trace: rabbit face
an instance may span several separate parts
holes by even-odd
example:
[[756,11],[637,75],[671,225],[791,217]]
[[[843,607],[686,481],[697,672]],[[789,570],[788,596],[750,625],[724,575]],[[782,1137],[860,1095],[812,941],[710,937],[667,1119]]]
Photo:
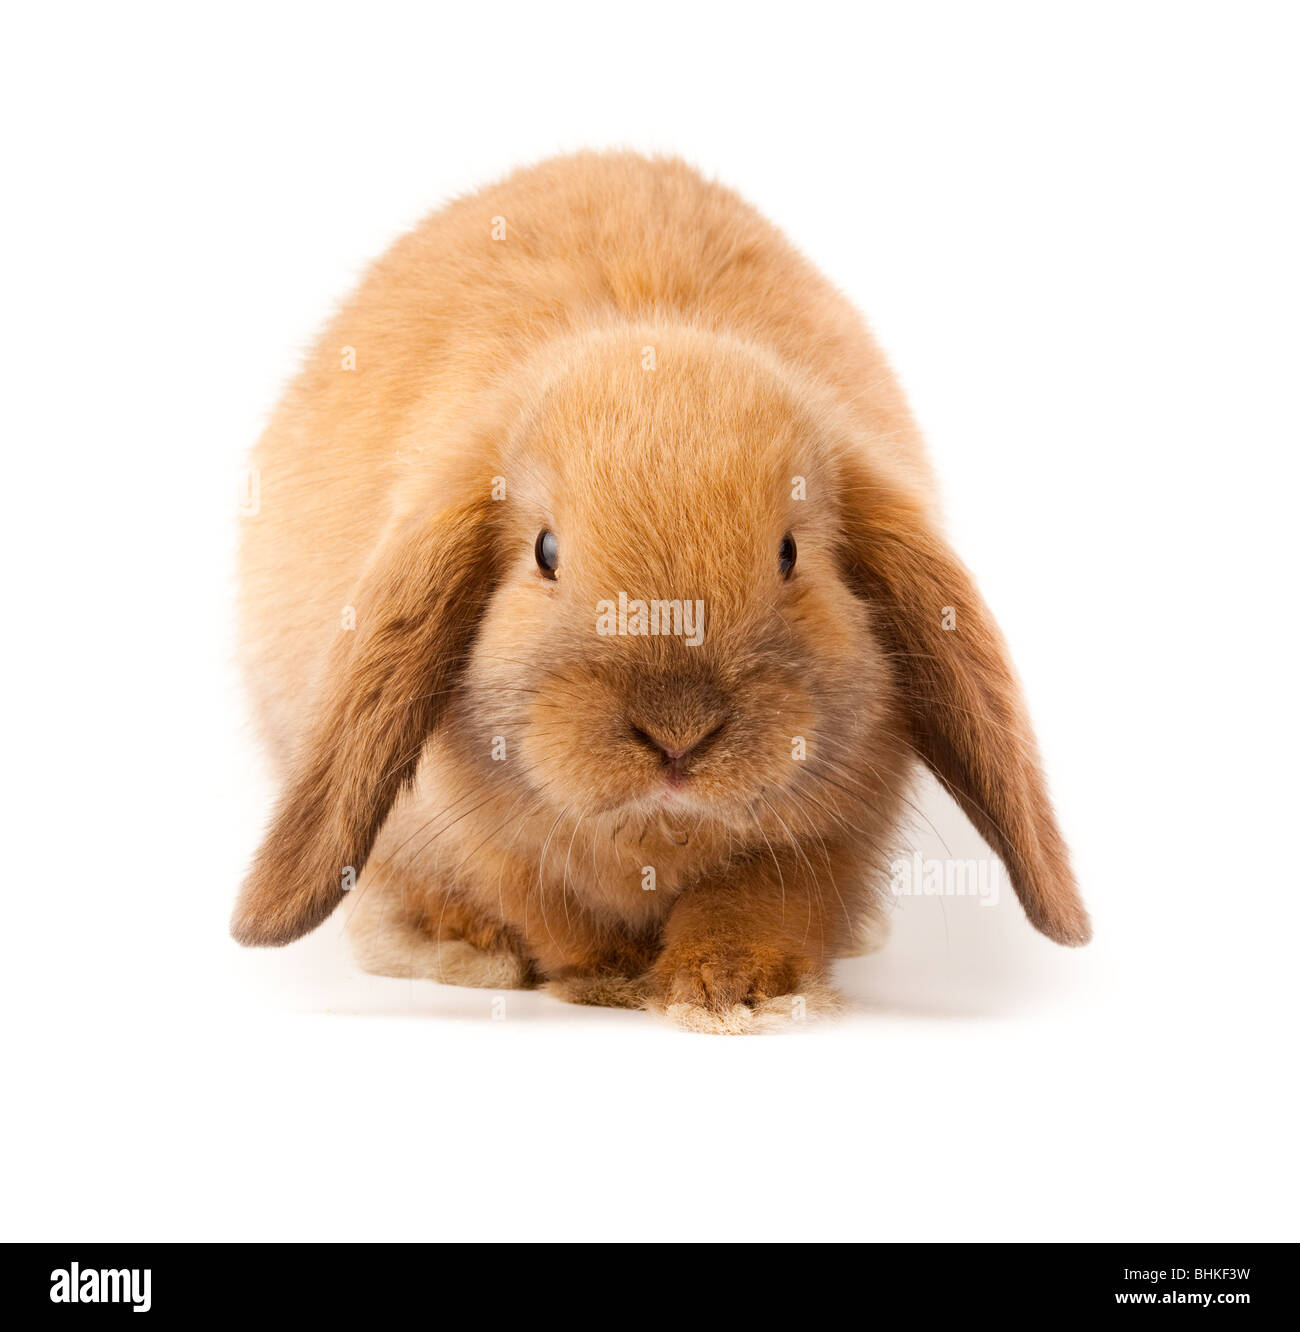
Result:
[[836,451],[828,422],[799,385],[744,347],[701,334],[669,337],[648,331],[593,341],[543,381],[503,455],[504,512],[499,527],[500,580],[478,635],[464,684],[462,715],[479,754],[501,739],[533,791],[557,805],[593,813],[623,808],[678,810],[752,828],[754,808],[807,781],[809,760],[827,770],[858,748],[884,711],[891,684],[882,651],[869,629],[867,606],[846,587],[839,564]]

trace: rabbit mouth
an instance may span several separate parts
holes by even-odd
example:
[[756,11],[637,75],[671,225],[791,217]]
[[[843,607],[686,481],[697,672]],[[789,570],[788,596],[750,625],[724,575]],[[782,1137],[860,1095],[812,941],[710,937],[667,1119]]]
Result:
[[698,813],[709,808],[713,802],[699,799],[691,792],[687,778],[671,778],[654,793],[653,800],[664,816],[670,817],[677,811]]

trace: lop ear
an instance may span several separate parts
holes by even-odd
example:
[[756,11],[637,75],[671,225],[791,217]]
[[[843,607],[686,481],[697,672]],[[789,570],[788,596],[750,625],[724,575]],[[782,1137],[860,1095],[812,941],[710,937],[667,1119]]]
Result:
[[849,582],[872,606],[875,627],[896,661],[913,745],[1005,865],[1027,917],[1045,936],[1065,945],[1084,945],[1092,934],[1048,796],[1035,741],[1013,667],[1000,632],[969,574],[917,503],[862,473],[845,479],[843,521]]
[[231,928],[236,941],[246,945],[282,945],[301,937],[323,922],[344,897],[344,876],[349,866],[358,876],[394,800],[414,775],[425,740],[445,712],[453,682],[469,650],[493,581],[488,503],[451,507],[435,517],[410,522],[386,538],[354,597],[356,630],[340,636],[326,671],[312,729],[297,758],[291,778],[237,901]]

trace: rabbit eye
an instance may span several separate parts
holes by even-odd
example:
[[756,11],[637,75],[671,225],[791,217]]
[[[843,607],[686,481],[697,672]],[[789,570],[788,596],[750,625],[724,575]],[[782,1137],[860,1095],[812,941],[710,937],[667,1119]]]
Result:
[[555,580],[558,563],[558,539],[554,533],[545,529],[538,534],[535,545],[535,556],[538,567],[548,579]]
[[794,568],[797,556],[797,547],[792,535],[787,533],[780,544],[779,553],[779,567],[783,577],[789,578]]

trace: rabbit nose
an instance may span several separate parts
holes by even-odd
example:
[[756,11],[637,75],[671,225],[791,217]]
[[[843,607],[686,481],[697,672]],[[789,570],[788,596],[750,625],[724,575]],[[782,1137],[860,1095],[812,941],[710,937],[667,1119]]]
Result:
[[716,737],[726,724],[726,717],[710,720],[696,728],[693,734],[671,733],[661,726],[655,729],[649,729],[633,721],[629,722],[632,734],[641,743],[658,754],[665,767],[680,776],[685,759],[701,750]]

